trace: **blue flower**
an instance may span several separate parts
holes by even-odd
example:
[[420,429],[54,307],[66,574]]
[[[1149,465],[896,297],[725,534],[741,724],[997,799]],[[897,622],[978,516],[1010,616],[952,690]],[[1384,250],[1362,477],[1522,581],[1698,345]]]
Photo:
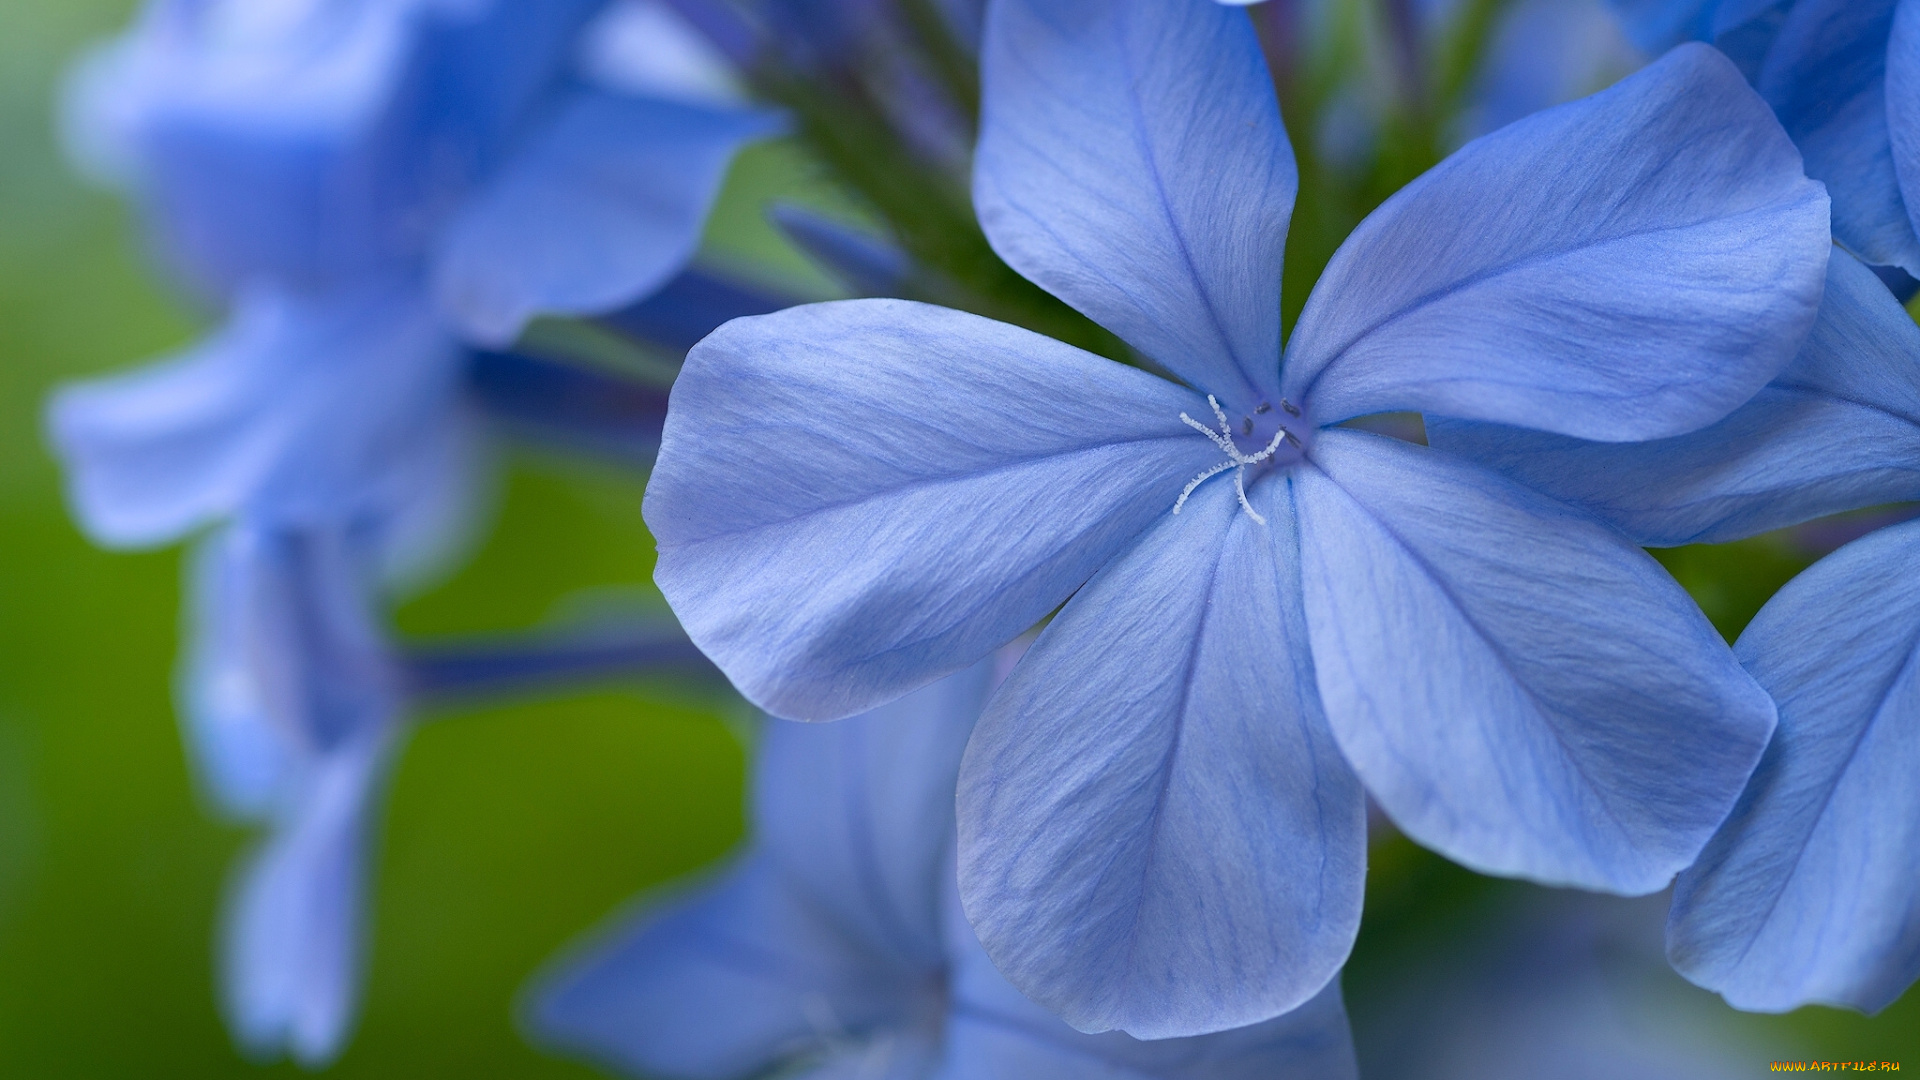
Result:
[[[1669,956],[1680,972],[1741,1008],[1779,1012],[1813,1002],[1879,1010],[1920,976],[1920,845],[1911,824],[1920,818],[1909,779],[1920,763],[1920,702],[1907,682],[1920,639],[1920,604],[1910,574],[1920,531],[1908,523],[1856,541],[1797,577],[1769,602],[1736,642],[1735,653],[1778,704],[1779,726],[1744,795],[1696,864],[1679,877],[1669,929]],[[1845,510],[1920,498],[1920,329],[1869,268],[1836,247],[1820,313],[1799,357],[1752,401],[1717,424],[1688,435],[1631,445],[1607,445],[1493,425],[1440,421],[1428,425],[1434,444],[1470,456],[1521,482],[1588,506],[1640,543],[1657,546],[1733,540]]]
[[1474,868],[1611,891],[1654,892],[1689,863],[1730,807],[1771,732],[1774,710],[1672,579],[1613,529],[1462,459],[1336,425],[1364,414],[1415,409],[1614,441],[1682,434],[1722,418],[1786,365],[1815,315],[1829,246],[1824,196],[1761,101],[1718,52],[1687,46],[1600,96],[1534,116],[1469,145],[1362,222],[1320,279],[1280,362],[1278,281],[1295,175],[1264,64],[1243,14],[1198,0],[1002,0],[988,18],[975,200],[994,247],[1017,269],[1089,315],[1193,388],[985,319],[904,301],[844,301],[729,323],[694,350],[676,387],[645,510],[661,551],[655,577],[693,638],[751,699],[776,715],[829,720],[865,710],[966,666],[1055,612],[974,733],[959,785],[960,880],[968,914],[996,965],[1023,991],[1079,1029],[1164,1037],[1218,1030],[1279,1015],[1316,995],[1345,959],[1359,918],[1366,788],[1412,837]]
[[626,1073],[697,1080],[738,1080],[775,1073],[916,1080],[1047,1077],[1059,1080],[1340,1077],[1357,1075],[1338,988],[1333,984],[1292,1015],[1231,1033],[1159,1042],[1077,1033],[1016,992],[991,965],[959,910],[953,871],[953,792],[961,754],[989,687],[994,664],[988,661],[856,719],[827,727],[770,721],[762,729],[755,774],[752,845],[718,880],[622,923],[547,979],[534,1000],[529,1022],[538,1040]]
[[1890,0],[1616,0],[1629,27],[1644,44],[1657,45],[1686,37],[1713,41],[1741,65],[1805,155],[1807,173],[1827,185],[1832,197],[1834,238],[1867,263],[1920,273],[1920,132],[1920,10]]
[[159,545],[217,525],[195,572],[199,604],[180,697],[203,774],[224,808],[270,822],[275,831],[228,905],[227,1012],[244,1043],[318,1063],[336,1053],[354,1009],[360,848],[371,796],[400,739],[404,705],[379,611],[391,592],[445,564],[469,535],[486,485],[487,432],[470,386],[471,343],[504,344],[536,313],[584,314],[618,309],[664,285],[690,257],[730,156],[775,125],[765,113],[639,94],[622,23],[646,5],[580,0],[533,3],[272,4],[158,0],[128,35],[89,62],[76,90],[75,141],[122,176],[145,208],[162,256],[227,313],[221,329],[169,362],[62,390],[48,412],[78,517],[97,540],[115,546]]

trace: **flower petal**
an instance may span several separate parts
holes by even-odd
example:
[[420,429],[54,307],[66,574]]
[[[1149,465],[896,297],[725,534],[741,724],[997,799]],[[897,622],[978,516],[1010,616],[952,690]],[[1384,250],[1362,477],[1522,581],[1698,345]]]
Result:
[[1298,472],[1306,608],[1320,690],[1339,745],[1373,795],[1402,830],[1427,846],[1479,870],[1632,895],[1657,890],[1691,861],[1731,807],[1772,730],[1774,711],[1688,597],[1656,563],[1610,528],[1489,473],[1435,451],[1359,432],[1324,430],[1312,451],[1316,468]]
[[1207,416],[1205,403],[1169,382],[1001,323],[903,300],[860,300],[807,306],[727,324],[694,349],[674,387],[660,454],[647,492],[645,514],[660,547],[655,578],[691,637],[750,699],[776,715],[829,720],[860,712],[969,665],[1043,618],[1153,519],[1168,512],[1186,480],[1222,454],[1179,420],[1182,411]]
[[455,221],[441,239],[433,273],[435,297],[454,322],[482,344],[509,344],[534,314],[590,314],[610,311],[640,298],[667,281],[692,256],[728,165],[742,145],[773,133],[779,121],[770,113],[589,92],[576,93]]
[[1819,317],[1794,363],[1751,401],[1717,424],[1686,435],[1640,443],[1598,443],[1518,428],[1433,418],[1426,425],[1432,445],[1460,454],[1544,492],[1581,505],[1644,545],[1663,546],[1732,540],[1841,511],[1920,497],[1920,328],[1865,265],[1836,248]]
[[1911,570],[1920,556],[1920,523],[1882,530],[1841,549],[1789,583],[1761,610],[1736,645],[1736,653],[1779,704],[1780,727],[1744,796],[1697,864],[1678,879],[1668,933],[1669,957],[1681,973],[1742,1009],[1781,1013],[1813,1002],[1877,1012],[1898,997],[1920,974],[1920,789],[1911,782],[1920,758],[1920,593]]
[[235,524],[205,540],[192,565],[193,636],[181,688],[183,717],[196,762],[213,796],[230,814],[255,818],[269,813],[309,764],[388,727],[401,712],[399,673],[375,620],[369,575],[350,538],[336,530],[280,531]]
[[1832,231],[1835,238],[1868,263],[1897,265],[1920,274],[1920,245],[1902,195],[1889,133],[1889,41],[1897,0],[1799,0],[1791,9],[1754,83],[1804,154],[1807,174],[1826,183],[1832,196]]
[[1911,4],[1898,4],[1894,14],[1885,56],[1886,73],[1884,86],[1885,116],[1896,177],[1911,231],[1920,234],[1920,9]]
[[311,298],[257,291],[242,298],[230,323],[206,342],[172,361],[62,389],[49,408],[50,435],[67,469],[74,511],[97,541],[116,546],[144,546],[172,541],[209,521],[244,510],[282,520],[340,520],[371,516],[395,536],[414,537],[424,549],[440,543],[423,519],[452,522],[460,516],[437,509],[440,502],[468,491],[463,473],[476,446],[459,393],[459,353],[415,296],[384,280],[358,289]]
[[974,179],[974,201],[993,248],[1016,270],[1115,332],[1167,369],[1243,411],[1277,395],[1280,269],[1286,231],[1298,185],[1296,168],[1261,52],[1246,15],[1199,0],[1005,0],[991,9],[983,53],[983,118]]
[[623,1072],[704,1080],[730,1080],[846,1052],[845,1043],[910,1019],[920,973],[898,969],[870,954],[792,890],[769,860],[750,856],[719,881],[661,912],[645,912],[545,977],[533,996],[526,1021],[540,1042]]
[[1282,390],[1324,424],[1374,412],[1411,410],[1520,425],[1605,441],[1629,441],[1683,433],[1718,420],[1754,394],[1791,360],[1815,317],[1829,248],[1825,193],[1802,174],[1798,155],[1764,105],[1722,54],[1689,44],[1605,92],[1527,118],[1475,141],[1399,192],[1355,230],[1322,274],[1289,344]]
[[315,763],[279,832],[250,861],[228,901],[223,945],[224,993],[228,1018],[239,1040],[254,1051],[270,1055],[286,1052],[312,1068],[329,1062],[341,1049],[357,1008],[362,967],[364,883],[369,802],[393,750],[390,731],[369,733]]
[[1165,1077],[1205,1080],[1354,1080],[1358,1075],[1352,1040],[1337,978],[1305,1004],[1283,1016],[1258,1024],[1200,1036],[1142,1041],[1120,1032],[1078,1033],[1015,989],[991,962],[961,911],[956,895],[946,907],[951,1000],[944,1061],[929,1080],[975,1080],[988,1077],[1045,1077],[1049,1080],[1150,1080]]
[[761,850],[799,891],[877,953],[933,967],[943,963],[939,914],[944,881],[951,876],[950,840],[954,825],[954,795],[961,756],[989,691],[995,661],[990,659],[861,716],[822,726],[770,719],[763,727],[756,775],[754,820]]
[[997,967],[1021,990],[1083,1032],[1122,1030],[1141,1039],[1196,1035],[1263,1021],[1297,1007],[1319,993],[1344,962],[1358,926],[1364,865],[1364,799],[1326,729],[1312,683],[1298,593],[1293,512],[1284,482],[1260,483],[1252,494],[1266,525],[1240,510],[1229,477],[1200,486],[1179,516],[1169,515],[1084,587],[1040,636],[990,704],[967,751],[959,791],[960,882],[968,914]]

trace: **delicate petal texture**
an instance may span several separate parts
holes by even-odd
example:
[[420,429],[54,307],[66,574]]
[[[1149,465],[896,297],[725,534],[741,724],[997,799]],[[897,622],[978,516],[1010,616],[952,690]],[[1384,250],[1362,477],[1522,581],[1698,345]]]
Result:
[[1266,482],[1252,492],[1266,525],[1240,510],[1230,477],[1200,486],[1179,516],[1164,514],[1133,550],[1115,560],[1074,597],[1042,634],[990,704],[967,751],[959,794],[960,882],[968,914],[993,960],[1015,985],[1083,1032],[1120,1029],[1143,1039],[1195,1035],[1270,1019],[1314,997],[1345,961],[1358,925],[1364,864],[1364,799],[1326,728],[1312,683],[1297,590],[1297,537],[1286,484]]
[[912,1001],[900,991],[914,977],[874,954],[790,888],[765,857],[749,857],[718,882],[660,913],[649,912],[592,952],[563,966],[537,993],[528,1021],[541,1041],[625,1072],[697,1080],[745,1080],[797,1058],[859,1053],[859,1040],[910,1015]]
[[1628,894],[1656,891],[1692,860],[1732,805],[1773,728],[1773,706],[1739,667],[1690,599],[1657,564],[1610,528],[1482,470],[1426,448],[1337,428],[1319,433],[1313,468],[1297,473],[1307,616],[1319,685],[1332,729],[1369,792],[1411,838],[1482,871]]
[[1286,230],[1297,188],[1296,168],[1264,61],[1246,15],[1198,0],[1004,0],[991,8],[983,56],[983,118],[975,171],[975,202],[989,240],[1012,267],[1124,338],[1162,366],[1244,412],[1275,396],[1278,358],[1280,269]]
[[1920,245],[1902,195],[1889,136],[1888,49],[1896,0],[1799,0],[1789,13],[1754,83],[1805,156],[1807,175],[1827,183],[1833,198],[1832,229],[1835,238],[1868,263],[1897,265],[1920,274]]
[[243,297],[231,322],[206,343],[164,364],[63,389],[50,409],[51,437],[67,468],[74,510],[97,541],[121,547],[166,543],[211,520],[245,509],[284,521],[345,518],[377,512],[409,517],[437,491],[463,490],[467,484],[446,474],[468,458],[471,433],[460,421],[458,352],[410,291],[383,281],[345,295],[308,298],[261,291]]
[[660,548],[655,578],[693,639],[749,698],[776,715],[818,720],[849,716],[970,664],[1043,618],[1153,519],[1167,513],[1187,480],[1220,457],[1218,449],[1178,420],[1181,412],[1207,416],[1205,401],[1166,381],[1004,324],[906,301],[866,300],[813,305],[727,324],[692,351],[677,383],[644,510]]
[[1751,401],[1719,423],[1691,434],[1643,443],[1597,443],[1517,428],[1431,418],[1426,426],[1432,445],[1467,456],[1535,488],[1578,504],[1615,525],[1641,545],[1663,546],[1732,540],[1844,510],[1920,498],[1920,329],[1873,273],[1841,249],[1829,262],[1828,282],[1819,317],[1796,361]]
[[951,873],[949,849],[954,817],[954,793],[961,755],[986,698],[994,668],[991,659],[856,718],[818,727],[773,719],[763,727],[755,792],[755,814],[761,845],[795,889],[822,911],[831,912],[872,951],[906,964],[939,965],[942,959],[937,913]]
[[498,345],[512,342],[528,319],[538,313],[587,314],[614,309],[660,286],[691,257],[727,166],[742,144],[771,133],[777,122],[765,113],[585,92],[575,94],[450,226],[439,245],[434,287],[441,309],[477,341]]
[[1897,4],[1887,45],[1884,93],[1887,124],[1894,168],[1911,230],[1920,235],[1920,6],[1908,0]]
[[1140,1041],[1117,1031],[1090,1035],[1074,1031],[1015,989],[991,963],[955,900],[946,906],[951,1006],[944,1060],[930,1080],[981,1080],[985,1078],[1077,1080],[1358,1080],[1353,1046],[1337,978],[1305,1004],[1283,1016],[1259,1024],[1191,1038]]
[[226,1012],[239,1041],[260,1053],[284,1050],[309,1067],[324,1064],[339,1051],[356,1008],[362,959],[362,898],[371,789],[380,782],[392,746],[388,732],[374,732],[313,763],[301,780],[280,828],[246,868],[229,902],[224,948]]
[[402,688],[386,644],[373,620],[367,559],[341,530],[279,531],[232,524],[204,543],[188,574],[194,595],[193,639],[181,686],[182,712],[203,778],[224,809],[239,816],[262,817],[282,801],[306,764],[385,729],[401,712]]
[[1920,524],[1909,523],[1880,531],[1841,549],[1789,583],[1766,605],[1741,637],[1735,651],[1779,704],[1780,728],[1739,804],[1697,863],[1678,880],[1668,932],[1669,955],[1678,971],[1742,1009],[1779,1012],[1813,1002],[1876,1011],[1893,1002],[1920,974],[1920,789],[1912,782],[1920,761],[1920,593],[1912,570],[1920,558]]
[[1800,170],[1799,157],[1766,108],[1721,54],[1690,44],[1605,92],[1528,118],[1477,140],[1395,195],[1349,236],[1318,282],[1289,344],[1282,390],[1325,424],[1372,412],[1408,410],[1516,424],[1604,441],[1628,441],[1682,433],[1722,418],[1779,372],[1796,352],[1818,308],[1829,244],[1825,195]]

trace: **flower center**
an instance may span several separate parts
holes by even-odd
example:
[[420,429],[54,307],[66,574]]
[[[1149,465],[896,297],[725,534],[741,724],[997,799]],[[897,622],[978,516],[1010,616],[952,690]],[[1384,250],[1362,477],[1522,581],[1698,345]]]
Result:
[[1216,430],[1182,412],[1179,419],[1213,442],[1227,456],[1225,460],[1202,472],[1187,484],[1176,501],[1172,512],[1177,515],[1193,492],[1202,483],[1229,470],[1235,470],[1236,493],[1243,510],[1259,524],[1266,525],[1266,519],[1252,508],[1246,493],[1248,469],[1255,469],[1255,480],[1267,472],[1297,463],[1304,455],[1306,447],[1302,434],[1312,431],[1300,409],[1283,398],[1277,409],[1265,401],[1242,417],[1237,427],[1213,396],[1209,394],[1208,399],[1218,425]]

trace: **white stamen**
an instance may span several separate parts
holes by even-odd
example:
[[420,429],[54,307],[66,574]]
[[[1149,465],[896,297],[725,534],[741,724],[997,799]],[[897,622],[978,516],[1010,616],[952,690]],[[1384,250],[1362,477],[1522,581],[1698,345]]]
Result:
[[1250,505],[1244,485],[1245,470],[1247,466],[1260,464],[1273,456],[1283,441],[1288,441],[1298,448],[1302,444],[1284,427],[1279,428],[1267,446],[1256,454],[1248,455],[1241,452],[1233,440],[1231,422],[1213,395],[1207,398],[1221,429],[1217,432],[1182,411],[1179,417],[1182,422],[1205,436],[1226,454],[1229,459],[1201,473],[1188,483],[1176,501],[1173,513],[1178,514],[1192,493],[1201,483],[1231,468],[1238,468],[1235,482],[1238,499],[1245,512],[1263,527],[1267,521]]
[[1226,461],[1220,463],[1196,476],[1185,488],[1178,498],[1172,512],[1177,515],[1193,491],[1203,482],[1228,469],[1237,467],[1233,461]]
[[1264,527],[1267,523],[1265,518],[1251,507],[1244,486],[1244,466],[1236,474],[1235,482],[1238,499],[1244,511],[1258,524]]

